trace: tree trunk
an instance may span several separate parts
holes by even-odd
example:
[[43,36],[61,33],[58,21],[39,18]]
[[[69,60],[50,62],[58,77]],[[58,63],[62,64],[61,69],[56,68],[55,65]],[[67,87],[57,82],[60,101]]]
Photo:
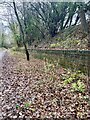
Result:
[[90,49],[90,36],[88,24],[86,20],[85,14],[85,10],[84,12],[83,8],[80,8],[80,9],[79,13],[82,27],[83,31],[87,34],[88,40],[87,38],[88,43],[87,47],[89,51]]
[[25,51],[26,53],[27,61],[29,61],[29,54],[26,44],[24,44]]
[[22,39],[25,50],[26,55],[28,62],[29,60],[29,54],[25,41],[24,37],[24,33],[23,28],[20,21],[16,8],[16,4],[15,4],[14,0],[13,1],[14,11],[17,18],[17,19],[20,29]]
[[79,20],[79,15],[77,15],[74,25],[76,25]]

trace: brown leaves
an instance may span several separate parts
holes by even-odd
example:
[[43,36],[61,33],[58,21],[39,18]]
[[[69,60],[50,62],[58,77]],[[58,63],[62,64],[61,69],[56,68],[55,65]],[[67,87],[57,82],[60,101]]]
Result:
[[[22,55],[22,57],[16,54],[17,55],[11,56],[5,56],[3,60],[3,69],[2,73],[3,77],[3,88],[4,88],[2,92],[2,103],[0,103],[0,104],[2,107],[2,112],[4,116],[8,116],[13,118],[17,118],[17,117],[21,118],[25,117],[34,118],[63,118],[67,119],[68,118],[75,119],[75,117],[79,118],[83,118],[87,119],[87,118],[89,114],[89,106],[87,102],[83,99],[83,95],[78,93],[75,93],[71,92],[70,87],[69,85],[64,87],[63,86],[61,78],[60,80],[60,75],[64,73],[64,69],[62,67],[60,70],[60,68],[56,70],[55,75],[53,72],[53,75],[49,72],[46,73],[44,70],[44,61],[32,58],[31,57],[30,62],[28,62],[26,61]],[[51,78],[51,74],[53,79],[49,79]]]

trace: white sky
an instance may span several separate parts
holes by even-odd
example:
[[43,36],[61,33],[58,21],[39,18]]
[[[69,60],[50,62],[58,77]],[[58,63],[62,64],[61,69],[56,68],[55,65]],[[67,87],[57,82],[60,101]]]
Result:
[[[14,0],[15,1],[18,2],[89,2],[89,0]],[[0,0],[0,3],[4,1],[9,2],[13,2],[13,1],[13,0]]]

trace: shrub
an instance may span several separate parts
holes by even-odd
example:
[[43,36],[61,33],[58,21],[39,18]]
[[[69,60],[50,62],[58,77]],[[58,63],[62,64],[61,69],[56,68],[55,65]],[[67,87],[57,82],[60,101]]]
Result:
[[85,84],[79,80],[75,83],[72,83],[72,89],[76,91],[81,92],[83,93],[85,90]]
[[17,47],[12,47],[12,50],[15,51],[19,51],[19,48]]
[[61,46],[60,43],[55,43],[57,44],[51,44],[50,46],[51,48],[60,47]]

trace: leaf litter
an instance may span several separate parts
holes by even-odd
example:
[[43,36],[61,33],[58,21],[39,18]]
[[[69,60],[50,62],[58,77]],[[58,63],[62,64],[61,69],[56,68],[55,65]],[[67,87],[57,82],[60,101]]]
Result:
[[80,119],[85,119],[85,120],[90,118],[90,104],[85,100],[83,96],[87,96],[88,95],[87,90],[85,93],[73,92],[72,93],[70,85],[63,86],[63,82],[61,78],[61,75],[65,72],[63,68],[58,68],[58,72],[57,70],[55,75],[53,72],[51,72],[45,71],[44,66],[45,64],[43,60],[36,59],[31,56],[29,63],[21,53],[18,54],[14,53],[13,55],[11,54],[6,54],[3,58],[2,76],[1,78],[3,82],[2,89],[1,101],[3,101],[0,103],[2,114],[2,119],[7,118],[16,119],[23,118],[21,119],[34,118],[38,118],[42,119],[46,118],[55,119],[61,118],[66,119],[73,119],[71,120]]

